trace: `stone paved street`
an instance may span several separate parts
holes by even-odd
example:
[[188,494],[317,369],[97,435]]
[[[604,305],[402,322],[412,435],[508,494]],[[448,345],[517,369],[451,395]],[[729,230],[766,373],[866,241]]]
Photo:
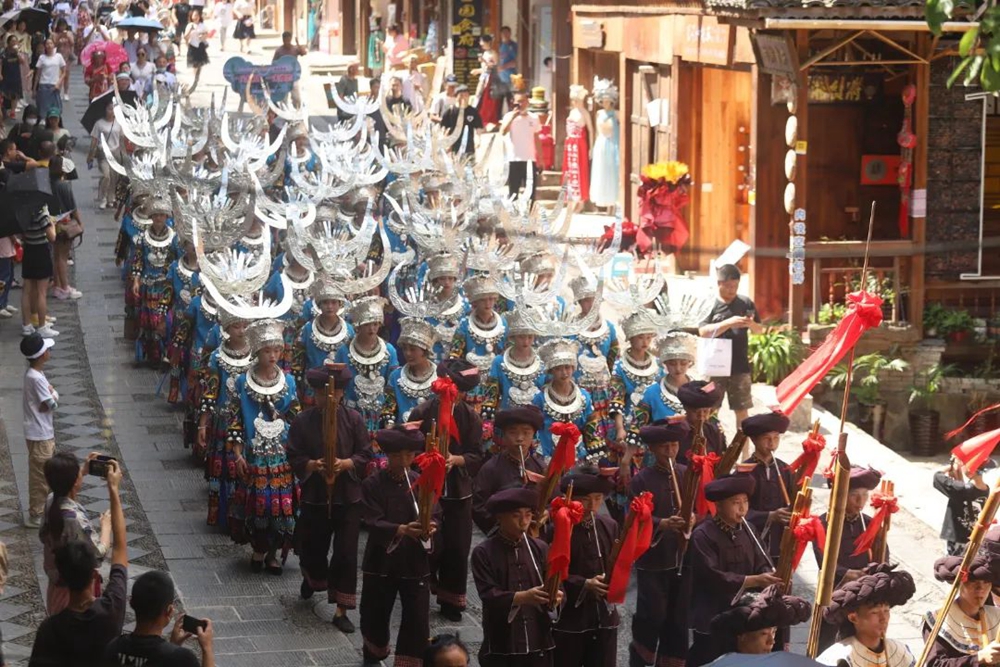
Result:
[[[234,546],[226,535],[205,524],[206,487],[201,470],[181,443],[181,412],[171,408],[157,391],[161,378],[154,370],[134,366],[131,346],[122,338],[123,287],[112,257],[118,226],[108,212],[96,210],[93,200],[98,174],[85,168],[86,141],[81,140],[74,159],[82,177],[73,185],[87,230],[84,242],[75,252],[75,284],[85,295],[78,302],[49,301],[60,335],[45,373],[61,395],[56,424],[58,447],[75,449],[79,455],[98,450],[120,458],[127,473],[121,489],[129,527],[131,578],[150,568],[165,568],[174,576],[185,612],[211,618],[215,626],[217,662],[222,666],[360,665],[361,633],[345,636],[330,626],[331,610],[319,594],[308,602],[300,600],[296,557],[290,556],[283,578],[250,574],[247,548]],[[34,531],[19,527],[26,499],[27,457],[21,433],[20,396],[23,366],[18,349],[19,321],[0,321],[0,502],[0,536],[10,547],[12,575],[0,599],[0,621],[9,665],[23,664],[43,615],[40,546]],[[942,549],[934,528],[904,510],[895,519],[892,551],[918,579],[918,596],[895,618],[893,637],[906,640],[918,651],[918,615],[939,599],[940,587],[928,578],[930,564]],[[432,612],[432,632],[457,631],[475,650],[481,638],[479,602],[470,581],[470,608],[464,624],[456,628]],[[66,104],[65,124],[76,137],[84,136],[78,121],[86,105],[80,69],[74,69],[73,101]],[[96,478],[89,478],[81,502],[96,515],[107,507],[106,491]],[[804,558],[797,590],[810,592],[816,575],[812,557]],[[783,442],[783,459],[793,460],[803,436],[791,433]],[[621,657],[627,644],[630,615],[626,610],[620,635]],[[792,638],[799,648],[805,638],[800,628]],[[817,492],[816,509],[825,502],[825,493]],[[14,292],[12,304],[19,305],[20,292]],[[634,589],[625,608],[634,607]]]

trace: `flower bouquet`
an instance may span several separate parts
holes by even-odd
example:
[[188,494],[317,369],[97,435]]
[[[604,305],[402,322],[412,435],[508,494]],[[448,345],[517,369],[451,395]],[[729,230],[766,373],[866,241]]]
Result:
[[688,188],[691,183],[691,178],[687,164],[675,161],[667,161],[646,165],[641,172],[641,184],[638,191],[640,206],[640,216],[639,227],[641,231],[655,238],[662,249],[667,252],[673,252],[681,248],[689,238],[689,230],[680,210],[689,202]]

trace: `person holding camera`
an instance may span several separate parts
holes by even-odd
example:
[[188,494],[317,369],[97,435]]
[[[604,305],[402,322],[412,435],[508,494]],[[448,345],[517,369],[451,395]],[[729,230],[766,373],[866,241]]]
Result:
[[[211,621],[207,619],[202,620],[182,614],[174,614],[175,587],[170,575],[161,571],[153,570],[143,574],[133,582],[130,604],[136,616],[135,630],[129,634],[123,634],[109,644],[104,654],[102,665],[108,667],[117,667],[121,665],[144,665],[148,667],[214,667],[213,632]],[[192,637],[196,637],[201,648],[202,658],[200,663],[195,653],[182,644]],[[168,641],[161,636],[172,621],[173,625]]]
[[[121,634],[125,619],[128,579],[127,568],[128,562],[125,519],[119,494],[122,473],[116,460],[94,456],[88,458],[86,471],[106,478],[110,501],[110,517],[113,545],[109,578],[99,598],[95,593],[100,579],[97,570],[100,558],[91,539],[74,539],[57,546],[52,554],[59,583],[68,589],[68,602],[63,610],[46,618],[38,628],[28,665],[32,667],[97,667],[108,644]],[[51,517],[64,528],[68,522],[60,503],[52,503]],[[43,526],[42,530],[61,535],[63,531],[55,531],[52,526]],[[78,492],[80,485],[78,481],[73,488]]]
[[[82,486],[84,477],[90,470],[91,462],[97,460],[98,455],[92,452],[82,466],[73,452],[59,451],[44,463],[44,475],[51,492],[47,499],[39,536],[43,546],[43,567],[48,577],[46,607],[49,615],[55,615],[67,606],[71,593],[60,577],[56,564],[55,553],[60,547],[72,542],[89,543],[98,566],[105,557],[112,543],[112,525],[110,511],[106,511],[101,517],[100,531],[95,531],[84,507],[77,502],[76,498]],[[109,478],[109,492],[112,483]]]

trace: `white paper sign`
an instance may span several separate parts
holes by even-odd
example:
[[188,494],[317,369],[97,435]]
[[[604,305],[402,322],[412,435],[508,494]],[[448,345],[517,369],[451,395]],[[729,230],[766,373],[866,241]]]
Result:
[[747,253],[750,250],[751,246],[741,240],[735,239],[719,257],[715,259],[714,265],[717,267],[727,264],[731,264],[736,265]]
[[662,98],[658,98],[647,103],[646,108],[647,117],[651,127],[664,126],[668,126],[669,107],[668,100]]

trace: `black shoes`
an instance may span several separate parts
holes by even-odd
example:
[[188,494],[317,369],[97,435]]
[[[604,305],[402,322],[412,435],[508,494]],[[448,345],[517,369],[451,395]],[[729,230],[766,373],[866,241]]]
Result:
[[304,600],[308,600],[313,596],[314,592],[308,582],[304,578],[300,587],[300,597]]
[[442,603],[440,606],[440,614],[447,620],[453,622],[461,622],[463,618],[462,610],[457,606],[447,603]]
[[334,614],[332,621],[332,625],[345,634],[351,634],[355,632],[355,626],[346,614],[342,615],[338,615]]

